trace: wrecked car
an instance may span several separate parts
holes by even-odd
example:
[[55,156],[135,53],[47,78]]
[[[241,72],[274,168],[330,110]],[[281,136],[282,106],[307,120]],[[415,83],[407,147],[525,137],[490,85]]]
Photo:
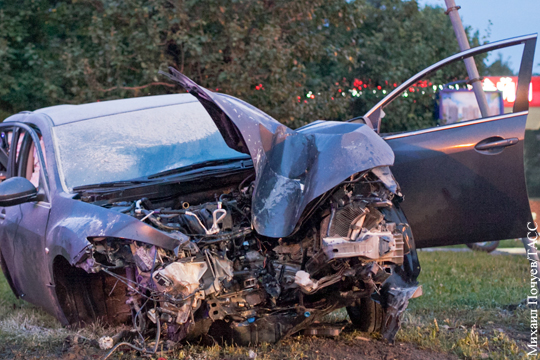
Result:
[[[190,94],[154,96],[77,105],[62,105],[13,115],[1,124],[0,162],[7,177],[0,185],[0,244],[2,269],[15,295],[43,308],[65,325],[90,323],[98,319],[111,324],[131,324],[134,333],[156,336],[155,347],[164,338],[173,342],[195,339],[205,334],[242,344],[272,342],[302,331],[316,335],[324,315],[345,307],[353,324],[363,331],[378,331],[391,342],[399,328],[400,318],[410,299],[421,295],[416,248],[523,237],[530,214],[523,172],[523,138],[528,109],[527,95],[531,74],[536,34],[480,46],[445,59],[404,82],[363,117],[345,122],[317,121],[293,131],[256,108],[234,97],[209,91],[173,69],[168,76]],[[378,134],[385,107],[417,81],[444,66],[490,50],[516,45],[525,47],[513,112],[427,129],[388,135]],[[144,336],[132,340],[144,349]]]

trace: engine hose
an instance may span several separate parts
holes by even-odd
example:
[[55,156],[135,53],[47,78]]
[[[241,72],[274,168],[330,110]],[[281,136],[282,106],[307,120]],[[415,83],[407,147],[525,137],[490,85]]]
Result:
[[145,214],[146,219],[150,220],[150,222],[159,228],[163,230],[173,230],[177,231],[181,229],[180,227],[166,225],[161,222],[154,217],[151,213],[150,211],[142,209],[141,211]]

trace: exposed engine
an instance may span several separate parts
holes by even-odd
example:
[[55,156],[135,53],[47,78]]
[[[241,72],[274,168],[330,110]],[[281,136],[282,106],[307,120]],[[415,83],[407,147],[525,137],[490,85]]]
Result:
[[145,198],[135,201],[110,204],[112,209],[128,214],[165,232],[179,240],[179,246],[173,251],[135,241],[113,238],[94,238],[86,259],[78,265],[89,273],[104,272],[127,285],[126,302],[130,305],[135,329],[141,334],[154,328],[158,335],[174,342],[198,337],[205,333],[244,344],[276,341],[283,337],[309,328],[328,313],[380,292],[384,283],[403,262],[409,247],[405,224],[392,220],[394,193],[371,171],[358,174],[319,198],[305,211],[306,215],[290,237],[277,239],[259,236],[252,227],[250,210],[253,184],[246,181],[215,196],[215,200],[192,204],[180,198],[170,207]]

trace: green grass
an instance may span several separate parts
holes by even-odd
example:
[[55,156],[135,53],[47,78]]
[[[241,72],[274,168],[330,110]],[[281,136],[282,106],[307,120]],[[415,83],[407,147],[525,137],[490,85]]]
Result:
[[465,310],[479,307],[484,308],[492,308],[503,305],[516,304],[526,298],[526,287],[528,283],[527,274],[529,270],[529,263],[523,256],[493,255],[480,252],[419,252],[420,261],[422,269],[419,281],[423,285],[424,296],[412,301],[409,308],[416,311],[421,309],[436,311],[456,309]]
[[[521,240],[522,239],[507,239],[509,240],[504,240],[500,241],[498,248],[523,248],[523,244]],[[459,245],[453,245],[447,247],[454,248],[467,248],[467,246],[463,244]]]
[[26,302],[16,298],[3,275],[0,275],[0,358],[17,358],[24,359],[50,357],[57,358],[63,352],[66,341],[82,343],[97,339],[107,333],[114,333],[115,329],[108,329],[96,324],[88,328],[78,330],[64,329],[57,320],[42,310]]
[[524,245],[520,239],[514,239],[510,240],[506,240],[500,241],[499,247],[502,248],[523,248]]
[[528,339],[529,323],[529,310],[522,305],[526,297],[529,278],[529,263],[524,256],[494,255],[472,252],[419,252],[422,272],[419,280],[423,286],[424,296],[411,300],[405,316],[403,328],[398,335],[398,340],[415,343],[423,347],[443,352],[452,353],[464,359],[527,359],[524,339]]
[[[417,347],[454,355],[463,359],[528,359],[524,350],[529,329],[528,310],[519,305],[527,296],[529,264],[523,256],[493,255],[476,252],[419,252],[422,269],[420,279],[424,292],[422,297],[411,300],[402,322],[402,328],[397,336],[397,341],[412,344]],[[61,327],[54,319],[40,310],[14,297],[3,277],[0,281],[0,358],[25,358],[47,356],[55,357],[65,351],[64,345],[66,337],[82,336],[91,339],[97,339],[105,333],[113,334],[114,330],[97,326],[75,332]],[[307,338],[295,337],[274,345],[264,345],[248,348],[229,346],[204,347],[189,345],[163,357],[169,358],[214,359],[248,359],[250,349],[256,349],[258,359],[269,359],[290,358],[311,358],[316,356],[307,344]],[[370,336],[355,331],[341,334],[339,342],[349,346],[357,336],[366,337]],[[133,352],[118,353],[115,358],[134,358]],[[346,314],[342,311],[331,314],[337,320],[346,319]],[[99,357],[103,355],[103,350],[86,350]],[[361,341],[355,346],[363,346]],[[387,346],[381,342],[381,347]]]

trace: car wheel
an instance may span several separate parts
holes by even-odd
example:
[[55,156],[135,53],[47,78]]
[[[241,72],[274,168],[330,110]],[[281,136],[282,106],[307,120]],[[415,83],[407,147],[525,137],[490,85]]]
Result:
[[[386,314],[384,307],[380,303],[369,298],[363,298],[354,302],[354,305],[347,307],[347,312],[354,327],[361,331],[369,333],[377,332],[382,333]],[[387,221],[399,224],[408,224],[407,220],[403,211],[397,203],[390,207],[386,208],[382,211]],[[420,271],[419,263],[413,268],[404,264],[403,272],[408,273],[414,283]],[[413,235],[408,225],[404,231],[408,239],[410,248],[414,250],[415,248]],[[408,271],[404,269],[409,269]]]
[[369,333],[382,332],[382,328],[384,319],[384,309],[379,303],[369,298],[363,298],[355,302],[355,305],[347,307],[347,311],[351,321],[358,330]]
[[468,243],[466,244],[469,248],[473,250],[486,252],[489,253],[493,251],[498,247],[499,243],[499,241],[486,241],[488,242]]

